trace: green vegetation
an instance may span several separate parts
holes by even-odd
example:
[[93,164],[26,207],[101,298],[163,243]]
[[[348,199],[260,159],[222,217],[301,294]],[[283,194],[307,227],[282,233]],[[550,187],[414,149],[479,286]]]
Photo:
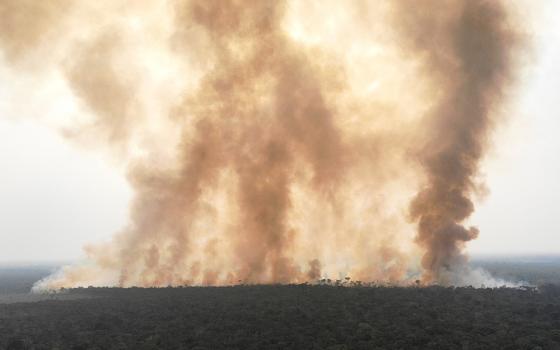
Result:
[[0,304],[0,349],[206,349],[210,350],[229,349],[321,349],[325,350],[378,349],[560,349],[560,288],[550,285],[541,289],[485,289],[430,287],[423,288],[373,287],[351,287],[291,285],[279,286],[194,287],[147,289],[90,288],[69,290],[64,293],[85,297],[73,300],[49,300],[33,303]]

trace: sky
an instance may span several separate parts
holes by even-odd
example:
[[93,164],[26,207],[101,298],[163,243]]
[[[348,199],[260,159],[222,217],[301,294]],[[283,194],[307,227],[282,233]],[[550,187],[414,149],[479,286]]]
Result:
[[[4,67],[0,67],[0,262],[15,261],[64,261],[80,259],[84,244],[107,240],[127,223],[128,207],[132,194],[126,181],[124,168],[104,153],[73,145],[47,123],[34,122],[33,113],[41,113],[41,106],[48,103],[48,93],[33,96],[44,100],[34,106],[30,101],[13,101],[13,90],[17,89],[16,77]],[[560,90],[560,23],[554,20],[554,15],[560,12],[560,1],[540,1],[539,20],[534,21],[533,52],[529,63],[522,73],[515,103],[508,106],[509,122],[499,127],[493,141],[494,146],[481,168],[490,192],[479,204],[470,222],[479,227],[481,232],[478,239],[469,243],[468,250],[473,254],[511,254],[560,253],[560,136],[560,118],[556,115],[560,109],[560,101],[557,97]],[[32,115],[31,118],[18,118],[13,113],[18,110]],[[14,108],[15,103],[22,104],[21,108]]]
[[558,98],[560,89],[560,47],[558,43],[560,39],[560,23],[554,18],[560,9],[560,3],[556,1],[542,2],[539,17],[534,26],[533,44],[534,52],[530,64],[522,75],[522,83],[518,93],[518,101],[511,107],[510,123],[498,131],[494,143],[494,147],[483,169],[491,193],[479,206],[471,221],[479,226],[481,233],[480,237],[471,243],[469,248],[472,253],[512,253],[516,254],[531,253],[560,253],[560,139],[558,135],[560,128],[560,102]]

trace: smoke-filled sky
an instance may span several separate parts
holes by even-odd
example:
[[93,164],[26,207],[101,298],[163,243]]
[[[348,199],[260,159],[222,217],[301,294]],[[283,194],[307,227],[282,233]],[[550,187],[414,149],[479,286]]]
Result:
[[[47,1],[44,8],[17,8],[18,1],[0,0],[0,32],[0,163],[0,261],[76,260],[82,258],[84,245],[98,268],[66,272],[72,274],[96,274],[88,282],[115,284],[219,283],[241,279],[259,282],[303,280],[327,273],[348,273],[390,280],[405,278],[411,267],[422,265],[425,280],[441,280],[441,272],[463,260],[463,241],[470,253],[560,253],[560,176],[559,100],[560,27],[553,17],[560,9],[557,1],[507,3],[511,9],[483,1],[448,1],[448,10],[435,1],[426,1],[424,11],[411,10],[405,2],[392,6],[356,1],[354,7],[335,2],[287,2],[286,6],[255,3],[253,7],[180,1],[170,22],[166,2],[141,2],[128,8],[102,1],[61,11],[64,1]],[[24,31],[11,14],[19,11],[32,20],[36,10],[42,20]],[[109,274],[98,278],[99,270]]]

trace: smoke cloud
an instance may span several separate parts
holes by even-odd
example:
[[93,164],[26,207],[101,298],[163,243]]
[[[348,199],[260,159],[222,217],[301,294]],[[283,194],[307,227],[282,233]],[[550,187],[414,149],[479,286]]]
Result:
[[425,283],[467,284],[469,270],[463,245],[478,235],[478,229],[463,226],[474,209],[473,196],[478,190],[478,171],[507,92],[513,82],[518,30],[505,5],[497,1],[426,1],[413,9],[408,2],[268,1],[104,1],[72,3],[63,0],[27,1],[0,1],[0,39],[4,63],[19,75],[34,72],[28,86],[51,86],[54,75],[64,82],[56,103],[73,106],[58,127],[76,145],[101,146],[127,165],[127,176],[135,194],[130,211],[130,224],[108,242],[86,246],[87,262],[65,268],[39,284],[39,289],[88,285],[155,286],[192,284],[287,283],[348,276],[365,281],[407,283],[421,275]]
[[423,130],[425,137],[421,144],[418,156],[428,179],[412,202],[410,209],[412,219],[418,222],[418,234],[416,240],[425,250],[422,260],[425,280],[446,283],[457,283],[457,275],[466,266],[466,257],[462,252],[465,243],[477,237],[480,231],[475,227],[465,227],[463,223],[474,212],[473,195],[477,190],[476,177],[478,173],[480,161],[488,144],[490,133],[499,115],[496,108],[502,101],[506,88],[511,84],[514,66],[512,54],[519,40],[519,35],[512,31],[512,25],[501,2],[477,1],[449,1],[452,10],[440,11],[441,3],[433,1],[424,3],[424,8],[420,14],[412,14],[403,9],[401,19],[408,42],[406,48],[415,54],[423,57],[423,68],[438,86],[439,91],[429,112]]

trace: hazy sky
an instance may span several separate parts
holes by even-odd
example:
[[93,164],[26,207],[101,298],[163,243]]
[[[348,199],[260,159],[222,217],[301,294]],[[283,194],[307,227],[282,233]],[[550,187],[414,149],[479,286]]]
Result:
[[557,135],[560,131],[560,65],[560,23],[556,17],[560,10],[560,1],[538,1],[540,16],[534,25],[534,54],[532,66],[525,71],[517,105],[511,111],[511,121],[495,139],[495,149],[483,170],[487,175],[487,183],[491,192],[488,198],[478,206],[477,211],[472,219],[473,223],[479,225],[481,232],[480,238],[470,244],[470,251],[475,252],[505,252],[522,253],[527,252],[560,253],[560,139]]
[[[101,153],[91,150],[76,148],[45,123],[37,123],[30,118],[15,120],[11,90],[18,89],[14,76],[4,67],[0,67],[0,261],[65,260],[80,258],[83,244],[107,239],[127,222],[127,208],[131,193],[124,177],[124,170]],[[560,119],[557,115],[560,108],[560,44],[560,22],[554,20],[555,14],[560,13],[560,1],[539,1],[541,15],[534,25],[534,56],[532,66],[524,71],[518,101],[511,106],[509,124],[502,127],[495,137],[495,146],[483,168],[491,194],[478,206],[471,222],[481,229],[480,237],[468,246],[472,253],[560,253]],[[21,107],[22,113],[40,113],[40,109]],[[37,97],[48,99],[48,94]]]

